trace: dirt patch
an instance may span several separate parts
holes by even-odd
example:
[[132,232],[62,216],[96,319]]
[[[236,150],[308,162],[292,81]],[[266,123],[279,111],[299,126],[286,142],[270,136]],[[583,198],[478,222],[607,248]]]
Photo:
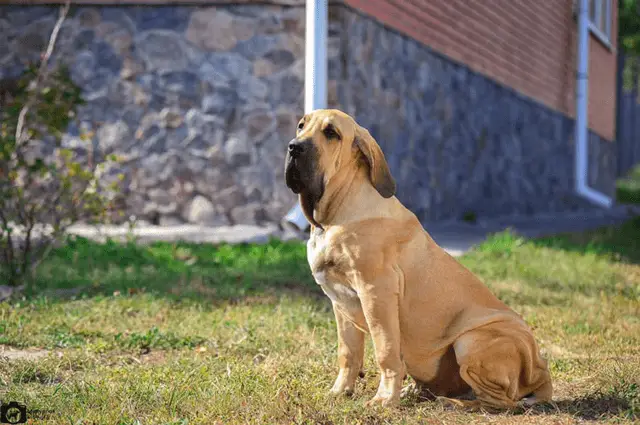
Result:
[[4,346],[0,346],[0,358],[4,358],[8,360],[36,360],[48,356],[49,351],[40,349],[16,349],[9,347]]

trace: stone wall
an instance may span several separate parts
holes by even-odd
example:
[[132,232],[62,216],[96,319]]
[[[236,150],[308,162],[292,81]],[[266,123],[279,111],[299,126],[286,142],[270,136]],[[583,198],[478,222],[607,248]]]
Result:
[[[188,222],[210,225],[277,222],[296,201],[283,182],[283,162],[286,145],[303,110],[304,82],[304,7],[261,4],[250,5],[123,7],[77,6],[61,32],[58,57],[69,64],[73,78],[83,89],[85,101],[63,142],[79,151],[85,149],[79,133],[92,132],[95,154],[118,153],[126,160],[108,173],[125,175],[125,208],[129,213],[158,224]],[[329,29],[329,104],[353,114],[374,135],[385,151],[399,187],[398,197],[424,220],[460,218],[466,211],[482,216],[567,210],[589,207],[573,195],[573,121],[436,54],[425,47],[344,6],[331,5]],[[9,41],[0,45],[0,79],[18,76],[26,61],[39,55],[56,19],[56,8],[5,6],[0,7],[0,39]],[[615,158],[614,145],[591,134],[590,178],[597,188],[611,192]]]
[[[70,65],[73,80],[82,87],[86,104],[79,109],[76,123],[69,128],[64,144],[81,150],[85,145],[79,138],[81,131],[94,133],[94,150],[99,154],[117,153],[125,158],[124,164],[109,171],[111,175],[125,174],[126,212],[156,223],[190,222],[211,225],[279,221],[296,199],[283,184],[284,140],[290,140],[303,107],[304,43],[304,8],[268,5],[226,5],[218,7],[173,6],[155,7],[76,7],[61,32],[57,57]],[[10,78],[19,74],[27,60],[36,58],[48,37],[57,16],[57,7],[0,7],[0,39],[9,41],[0,46],[0,78]]]
[[[339,45],[339,55],[330,61],[329,72],[337,87],[335,103],[351,114],[374,135],[383,148],[398,184],[398,197],[423,220],[461,219],[467,211],[480,217],[574,210],[594,207],[574,195],[574,121],[453,61],[357,12],[343,7],[335,9],[332,18],[335,33],[333,42]],[[589,183],[599,190],[613,195],[615,170],[615,144],[589,133]]]

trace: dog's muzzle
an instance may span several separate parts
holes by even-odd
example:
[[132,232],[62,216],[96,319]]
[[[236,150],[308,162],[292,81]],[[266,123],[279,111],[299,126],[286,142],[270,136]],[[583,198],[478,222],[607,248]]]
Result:
[[285,162],[285,180],[286,184],[295,194],[299,194],[305,187],[306,174],[312,169],[311,159],[309,154],[311,150],[312,144],[310,140],[302,140],[294,139],[289,142]]

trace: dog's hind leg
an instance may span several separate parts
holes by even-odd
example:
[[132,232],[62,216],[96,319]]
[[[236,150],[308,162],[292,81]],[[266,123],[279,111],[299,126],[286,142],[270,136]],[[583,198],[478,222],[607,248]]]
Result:
[[409,373],[417,384],[405,388],[400,396],[412,395],[416,396],[420,399],[433,400],[438,396],[459,397],[470,392],[471,388],[460,376],[459,369],[453,346],[447,346],[438,351],[434,352],[429,358],[417,357],[409,358],[408,362],[411,366]]
[[[550,401],[552,394],[552,385],[546,363],[539,355],[533,336],[518,324],[502,323],[500,327],[487,327],[473,330],[464,334],[455,342],[454,346],[460,367],[460,375],[471,387],[478,401],[484,406],[502,409],[509,409],[521,406],[525,403]],[[532,393],[534,398],[526,399]]]

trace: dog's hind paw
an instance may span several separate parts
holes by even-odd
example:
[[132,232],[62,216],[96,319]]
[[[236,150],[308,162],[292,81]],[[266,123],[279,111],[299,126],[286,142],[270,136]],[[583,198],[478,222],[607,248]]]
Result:
[[528,408],[532,407],[537,404],[541,402],[535,397],[537,396],[529,396],[531,397],[526,397],[522,399],[517,402],[517,406],[521,408]]
[[457,399],[441,396],[435,398],[436,402],[440,403],[444,408],[449,409],[454,409],[475,410],[479,409],[482,405],[479,400],[467,400]]

